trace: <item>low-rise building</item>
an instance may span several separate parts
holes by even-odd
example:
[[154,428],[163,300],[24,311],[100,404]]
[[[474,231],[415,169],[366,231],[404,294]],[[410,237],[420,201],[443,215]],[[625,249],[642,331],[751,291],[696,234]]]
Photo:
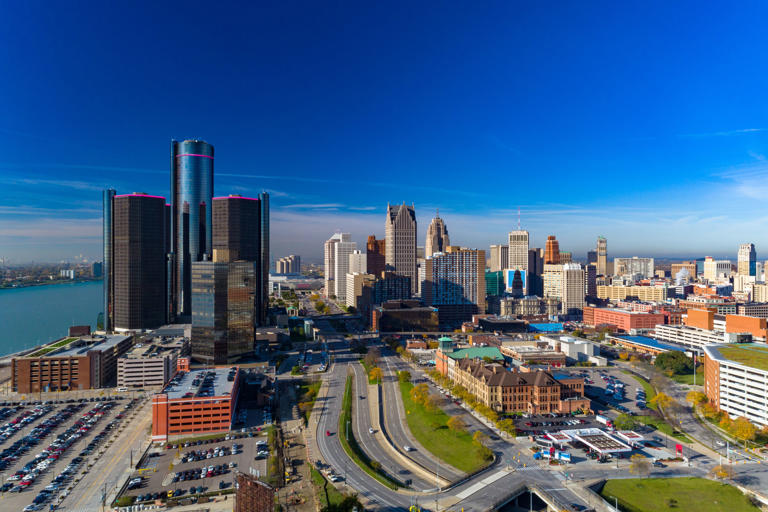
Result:
[[737,345],[711,345],[704,348],[706,356],[704,367],[705,371],[705,393],[709,401],[717,410],[728,413],[731,418],[744,417],[753,423],[763,427],[768,426],[768,348],[763,344],[739,344]]
[[605,325],[610,326],[615,326],[619,331],[628,332],[639,330],[647,330],[652,329],[658,324],[664,324],[664,315],[660,313],[655,313],[639,311],[633,311],[611,308],[601,308],[588,306],[584,308],[583,321],[585,324],[593,327]]
[[157,339],[142,343],[137,343],[133,348],[118,359],[117,374],[117,383],[118,387],[136,388],[163,386],[175,375],[177,368],[177,360],[188,348],[188,343],[183,339],[167,340]]
[[587,339],[564,335],[553,335],[549,336],[542,336],[538,339],[547,343],[549,347],[556,351],[563,353],[569,362],[584,362],[588,361],[592,358],[600,355],[600,349],[599,345]]
[[239,472],[238,471],[236,479],[237,483],[237,488],[235,497],[234,512],[272,512],[275,508],[275,490],[270,486],[262,482],[254,476]]
[[372,330],[382,332],[402,332],[406,331],[427,332],[436,332],[439,327],[438,307],[426,307],[416,300],[397,300],[385,302],[372,310]]
[[708,330],[682,325],[657,325],[654,330],[654,337],[659,340],[672,343],[694,350],[700,354],[704,347],[712,344],[735,343],[746,343],[752,341],[752,336],[748,333],[727,333],[722,331]]
[[132,346],[132,336],[114,335],[96,335],[84,337],[70,337],[55,341],[24,357],[13,358],[11,362],[12,389],[19,393],[33,393],[47,391],[65,391],[90,389],[114,386],[116,382],[117,366],[117,359]]
[[152,441],[162,441],[179,437],[227,431],[231,429],[234,414],[237,405],[239,386],[239,371],[238,367],[204,370],[195,370],[188,372],[179,372],[165,387],[161,393],[155,394],[152,398]]
[[737,307],[737,314],[739,315],[763,318],[768,318],[768,303],[764,302],[750,302],[752,303],[739,304]]
[[554,366],[556,367],[565,366],[566,362],[566,355],[552,348],[526,345],[509,346],[505,345],[500,348],[502,354],[515,360],[523,364],[537,364]]

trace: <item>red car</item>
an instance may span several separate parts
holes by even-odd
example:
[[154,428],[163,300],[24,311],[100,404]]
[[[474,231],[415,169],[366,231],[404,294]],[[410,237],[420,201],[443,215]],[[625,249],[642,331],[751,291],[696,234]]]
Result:
[[331,435],[330,431],[326,430],[326,436],[330,436]]

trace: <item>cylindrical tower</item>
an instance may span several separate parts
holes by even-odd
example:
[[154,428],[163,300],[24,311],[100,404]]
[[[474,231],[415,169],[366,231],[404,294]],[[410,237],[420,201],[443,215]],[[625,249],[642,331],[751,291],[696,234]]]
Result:
[[191,313],[191,262],[212,258],[212,210],[214,159],[214,147],[206,142],[198,140],[186,140],[182,142],[173,141],[171,145],[172,190],[172,249],[175,270],[173,280],[175,311],[178,316],[188,317]]
[[113,200],[116,194],[115,189],[107,189],[103,191],[103,262],[102,266],[103,282],[103,305],[104,309],[103,316],[103,329],[107,332],[112,332],[114,327],[113,318],[113,252],[114,248],[113,241]]

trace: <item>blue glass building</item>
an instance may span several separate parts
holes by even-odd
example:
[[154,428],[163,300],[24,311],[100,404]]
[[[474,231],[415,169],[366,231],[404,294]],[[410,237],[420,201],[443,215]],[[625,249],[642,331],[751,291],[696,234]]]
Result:
[[111,332],[114,327],[112,306],[113,302],[113,298],[114,286],[112,277],[114,242],[112,226],[113,208],[113,200],[116,194],[115,189],[107,189],[103,191],[103,263],[102,267],[103,279],[103,305],[104,309],[103,318],[103,327],[106,332]]
[[171,249],[173,271],[171,275],[172,303],[171,311],[178,317],[191,317],[191,263],[212,257],[212,210],[214,158],[214,149],[212,145],[200,140],[186,140],[182,142],[171,141]]

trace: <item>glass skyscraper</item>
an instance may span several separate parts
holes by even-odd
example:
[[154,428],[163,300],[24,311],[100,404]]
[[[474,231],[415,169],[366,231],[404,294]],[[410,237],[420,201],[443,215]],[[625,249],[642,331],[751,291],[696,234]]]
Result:
[[173,302],[171,309],[176,316],[189,318],[191,314],[191,263],[212,257],[212,210],[214,158],[214,149],[212,145],[200,140],[186,140],[182,142],[172,141],[171,146],[171,247],[173,272],[170,276]]
[[112,224],[113,210],[113,200],[116,194],[115,189],[107,189],[103,191],[103,263],[102,267],[103,277],[103,306],[104,310],[103,317],[103,327],[106,332],[111,332],[114,327],[112,306],[113,302],[114,285],[112,277],[114,244]]
[[257,315],[258,325],[263,326],[267,324],[267,310],[269,302],[269,275],[271,263],[270,254],[270,215],[269,194],[263,191],[259,196],[261,207],[261,255],[260,290],[257,302],[258,315]]

